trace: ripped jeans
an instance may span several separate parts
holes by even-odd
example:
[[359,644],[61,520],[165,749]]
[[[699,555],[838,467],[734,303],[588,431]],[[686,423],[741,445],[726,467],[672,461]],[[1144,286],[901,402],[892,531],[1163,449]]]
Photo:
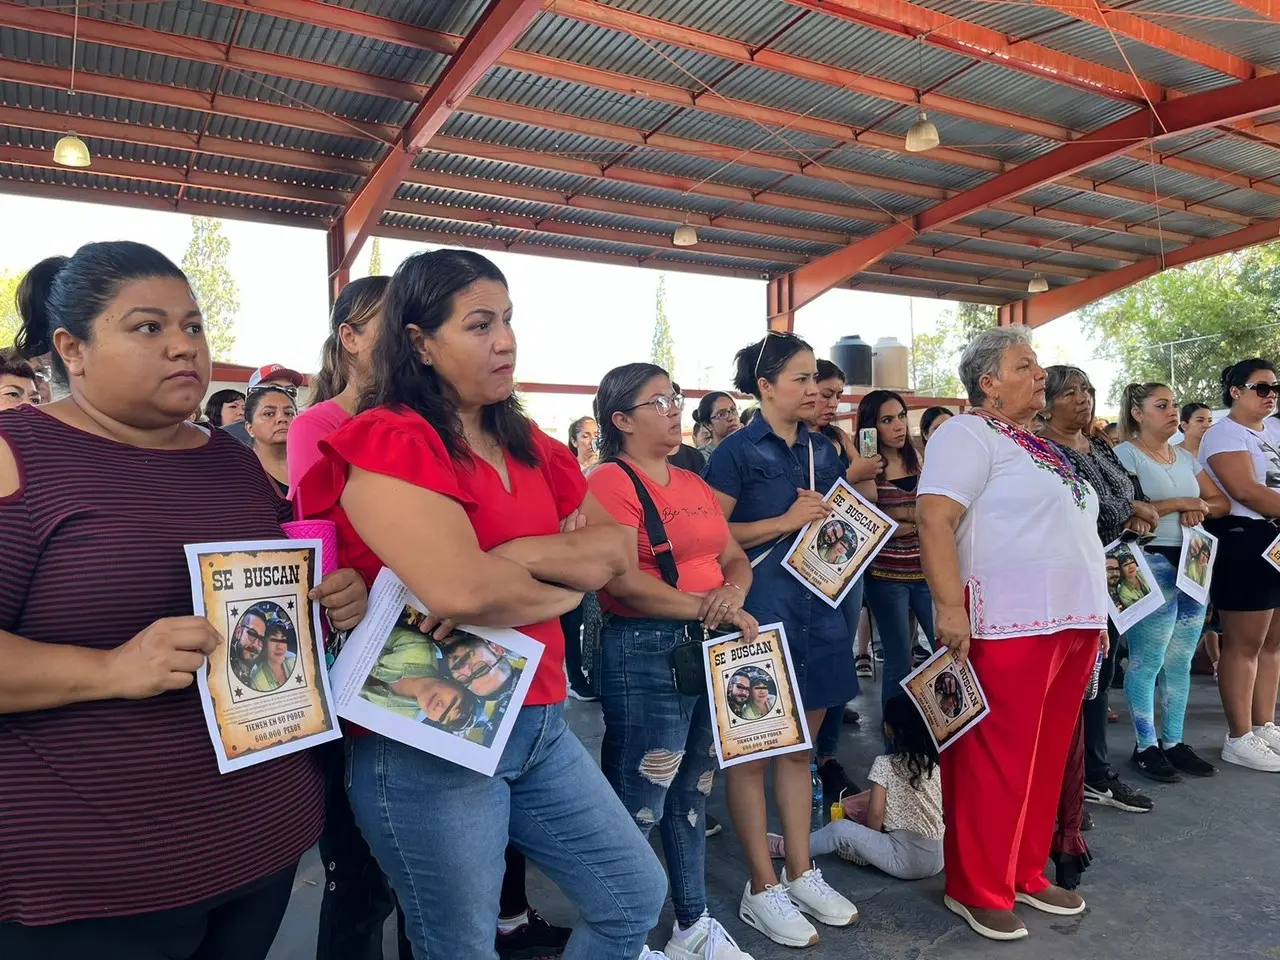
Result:
[[670,652],[686,639],[682,621],[612,617],[607,617],[600,634],[602,659],[600,696],[605,724],[601,761],[602,771],[645,836],[658,826],[670,879],[670,887],[676,919],[683,928],[692,925],[706,910],[705,869],[705,803],[711,791],[717,765],[713,746],[710,715],[706,697],[687,697],[676,691]]

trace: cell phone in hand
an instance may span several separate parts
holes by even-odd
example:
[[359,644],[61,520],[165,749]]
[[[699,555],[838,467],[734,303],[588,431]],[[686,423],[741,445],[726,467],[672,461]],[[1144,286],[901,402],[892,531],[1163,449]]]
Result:
[[878,456],[878,442],[877,429],[872,427],[859,430],[858,439],[860,456],[869,459]]

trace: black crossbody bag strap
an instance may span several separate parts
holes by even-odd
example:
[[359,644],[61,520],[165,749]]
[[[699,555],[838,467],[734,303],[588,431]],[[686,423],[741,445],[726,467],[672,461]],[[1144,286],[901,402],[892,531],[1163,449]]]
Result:
[[633,483],[642,511],[645,530],[650,542],[650,548],[663,581],[675,590],[678,583],[678,571],[672,550],[672,545],[666,533],[664,525],[653,501],[641,480],[629,464],[616,457],[604,461],[617,465],[626,473]]

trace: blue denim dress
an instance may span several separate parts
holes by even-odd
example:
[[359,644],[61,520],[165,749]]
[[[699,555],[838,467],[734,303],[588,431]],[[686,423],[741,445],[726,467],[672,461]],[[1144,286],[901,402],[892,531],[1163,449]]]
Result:
[[[744,607],[763,625],[782,621],[804,705],[807,711],[842,705],[858,693],[849,620],[843,612],[826,604],[780,566],[795,536],[790,534],[775,542],[762,544],[747,551],[753,561],[768,550],[769,555],[754,568],[754,579]],[[710,487],[737,500],[729,521],[744,524],[785,514],[797,498],[796,489],[809,487],[809,445],[812,438],[816,490],[824,494],[844,471],[832,442],[800,425],[795,444],[789,447],[759,415],[748,426],[724,439],[714,452],[703,475]]]

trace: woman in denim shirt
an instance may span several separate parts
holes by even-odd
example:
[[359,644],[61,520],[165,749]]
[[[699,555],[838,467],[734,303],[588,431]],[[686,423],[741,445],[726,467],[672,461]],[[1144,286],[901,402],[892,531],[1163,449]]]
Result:
[[[840,708],[858,689],[848,625],[840,610],[831,608],[780,566],[795,532],[829,512],[821,497],[845,471],[832,443],[806,428],[818,405],[817,362],[810,345],[792,334],[772,334],[740,351],[736,359],[735,387],[760,399],[759,413],[748,426],[726,438],[714,453],[703,477],[714,489],[736,540],[745,548],[756,570],[745,608],[760,624],[783,623],[810,731],[819,730],[828,708]],[[768,761],[744,762],[725,771],[729,808],[752,874],[739,909],[742,919],[782,945],[804,946],[817,942],[817,932],[796,908],[828,925],[845,926],[857,920],[857,908],[825,883],[819,869],[811,869],[809,850],[811,784],[806,751],[774,757],[774,780],[787,854],[780,884],[767,848],[764,778]]]

